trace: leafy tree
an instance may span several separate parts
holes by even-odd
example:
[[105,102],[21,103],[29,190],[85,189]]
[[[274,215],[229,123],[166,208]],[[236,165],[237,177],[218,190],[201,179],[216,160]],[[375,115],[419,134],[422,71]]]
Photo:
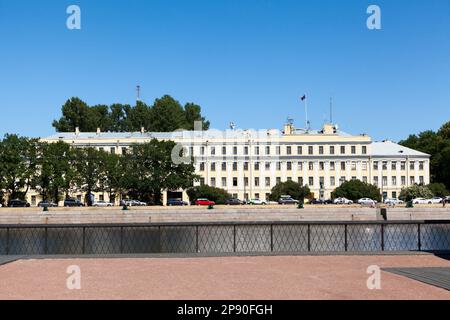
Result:
[[310,190],[308,186],[303,186],[300,184],[291,180],[285,182],[281,182],[272,188],[271,193],[268,200],[274,201],[278,201],[282,195],[288,195],[295,199],[300,201],[304,201],[304,198],[310,195]]
[[399,198],[400,199],[404,201],[409,201],[415,198],[424,198],[428,199],[434,196],[431,190],[427,186],[415,185],[414,185],[406,188],[402,188]]
[[151,120],[149,130],[153,131],[170,132],[174,131],[181,128],[185,128],[187,125],[184,110],[178,101],[167,95],[166,95],[159,99],[156,99],[151,110]]
[[20,137],[16,135],[5,135],[5,137],[0,144],[0,176],[2,187],[6,192],[10,198],[17,198],[24,199],[25,196],[28,190],[32,185],[36,171],[37,159],[36,146],[38,142],[37,139],[29,139],[24,137]]
[[[95,148],[89,147],[90,148],[75,149],[75,166],[77,173],[75,179],[78,186],[82,191],[86,192],[86,196],[88,197],[92,192],[101,191],[99,184],[99,177],[102,171],[100,159],[101,159],[100,151],[96,150]],[[88,206],[92,205],[89,198],[86,198]]]
[[439,197],[445,197],[449,195],[450,194],[446,187],[443,183],[432,183],[428,185],[427,186],[430,191],[431,191],[434,196]]
[[108,153],[100,150],[99,155],[99,186],[99,190],[104,192],[108,192],[109,199],[113,199],[117,194],[122,192],[123,188],[122,184],[123,178],[123,162],[120,155]]
[[132,197],[137,197],[142,200],[145,200],[153,204],[161,204],[161,194],[162,190],[174,190],[182,188],[185,189],[191,186],[194,180],[199,178],[194,173],[194,166],[191,164],[174,164],[171,158],[171,153],[176,144],[172,141],[160,141],[153,138],[149,143],[136,145],[132,146],[130,152],[123,156],[123,164],[124,171],[122,181],[122,185]]
[[74,150],[67,144],[61,141],[54,143],[41,143],[39,146],[38,157],[38,173],[35,179],[36,188],[44,199],[52,200],[57,203],[60,199],[60,194],[65,193],[67,197],[69,190],[73,187],[76,174],[75,167],[73,166],[74,160]]
[[183,128],[187,130],[195,130],[194,125],[195,121],[201,121],[203,124],[203,130],[208,130],[210,125],[210,122],[205,120],[205,119],[201,114],[201,108],[200,106],[193,103],[187,103],[184,108],[186,123],[186,124]]
[[335,189],[332,193],[331,197],[334,199],[340,197],[344,197],[351,200],[356,202],[358,199],[367,197],[377,201],[381,201],[381,196],[380,189],[374,185],[360,181],[361,180],[354,180],[346,181],[340,186]]
[[231,198],[231,196],[226,190],[219,188],[214,187],[207,185],[200,185],[202,186],[191,187],[186,191],[191,201],[195,201],[197,199],[202,198],[206,198],[209,200],[213,201],[217,204],[225,204],[226,200]]
[[62,107],[62,117],[58,120],[53,121],[53,125],[58,132],[74,132],[77,126],[82,131],[92,131],[89,118],[89,107],[85,102],[80,99],[76,97],[71,97]]

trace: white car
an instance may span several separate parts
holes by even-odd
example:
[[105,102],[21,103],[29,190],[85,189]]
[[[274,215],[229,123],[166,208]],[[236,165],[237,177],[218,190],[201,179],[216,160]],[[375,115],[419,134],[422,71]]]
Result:
[[136,200],[129,200],[124,203],[128,206],[145,206],[148,205],[144,202],[143,202]]
[[443,198],[439,197],[434,197],[430,199],[428,199],[428,204],[437,204],[442,203]]
[[369,198],[362,198],[358,200],[358,204],[369,206],[373,206],[377,203],[376,201]]
[[255,198],[256,199],[250,199],[248,203],[251,205],[267,205],[267,202],[264,200],[259,199]]
[[386,198],[384,201],[384,203],[390,205],[395,205],[401,204],[405,203],[401,200],[397,198]]
[[341,197],[334,199],[333,203],[336,204],[353,204],[353,201],[348,199],[344,197]]
[[428,201],[430,201],[424,198],[416,198],[412,200],[413,204],[428,204]]
[[97,201],[93,203],[93,206],[96,207],[112,207],[113,205],[114,204],[103,201]]

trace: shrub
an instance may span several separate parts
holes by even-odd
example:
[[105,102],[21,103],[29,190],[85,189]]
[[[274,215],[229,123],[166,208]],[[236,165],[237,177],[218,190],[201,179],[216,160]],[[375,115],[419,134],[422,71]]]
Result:
[[416,185],[415,185],[405,188],[402,189],[400,194],[398,198],[404,201],[409,201],[415,198],[421,197],[422,198],[429,198],[433,197],[433,194],[431,190],[426,186]]
[[291,181],[287,181],[285,182],[281,182],[272,188],[271,193],[268,200],[274,201],[278,201],[281,195],[288,195],[295,199],[300,201],[304,201],[304,198],[310,195],[310,190],[308,186],[303,186],[297,182]]
[[359,180],[351,180],[345,182],[334,190],[331,195],[333,199],[341,197],[344,197],[353,201],[356,202],[358,199],[367,197],[377,201],[381,201],[381,196],[380,189],[374,185],[363,182]]
[[219,188],[213,187],[206,185],[191,187],[186,191],[189,197],[190,201],[194,201],[199,198],[206,198],[209,200],[213,201],[217,204],[224,204],[227,199],[231,198],[231,196],[226,190]]

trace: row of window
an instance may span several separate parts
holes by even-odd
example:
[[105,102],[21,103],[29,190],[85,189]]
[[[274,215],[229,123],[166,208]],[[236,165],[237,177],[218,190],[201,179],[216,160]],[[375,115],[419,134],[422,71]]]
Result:
[[[236,177],[231,178],[231,183],[232,184],[228,185],[228,177],[222,177],[220,186],[224,188],[231,187],[238,187],[238,183],[239,179]],[[318,186],[323,189],[326,177],[319,177],[319,181],[315,181],[314,177],[308,177],[307,182],[308,186],[312,187],[316,186],[315,183],[319,182]],[[332,187],[336,186],[338,182],[340,186],[347,179],[342,175],[337,182],[335,177],[329,177],[329,185]],[[265,177],[264,182],[264,187],[273,187],[273,180],[269,177]],[[261,182],[259,177],[255,177],[253,181],[253,187],[261,187]],[[241,186],[248,187],[249,185],[249,178],[245,176],[241,182]],[[215,177],[212,177],[209,184],[210,186],[217,187],[217,181]],[[382,178],[382,186],[388,186],[388,177],[384,176]],[[406,185],[406,176],[401,176],[400,183],[401,187]],[[391,179],[391,186],[397,186],[397,177],[393,176]],[[305,182],[303,177],[298,177],[297,182],[303,186]],[[377,175],[373,179],[373,184],[377,186],[379,185],[379,180]],[[415,177],[410,175],[410,186],[416,183]],[[418,184],[424,184],[424,176],[419,176]],[[368,179],[366,175],[362,177],[362,182],[368,183]],[[275,181],[275,185],[281,182],[281,177],[276,177]],[[200,178],[200,184],[203,185],[205,184],[205,178]],[[292,177],[287,177],[287,181],[292,181]],[[352,177],[353,181],[357,179],[357,177]]]
[[[325,162],[322,161],[318,162],[309,161],[307,164],[310,171],[315,169],[315,165],[318,164],[320,170],[325,170]],[[347,167],[347,163],[344,161],[338,162],[340,166],[340,170],[345,171]],[[329,165],[329,170],[334,171],[336,167],[336,162],[330,160]],[[353,160],[350,164],[350,169],[353,171],[357,169],[357,162]],[[206,162],[199,162],[199,168],[200,172],[205,171]],[[264,162],[264,166],[265,170],[270,170],[273,162]],[[232,162],[231,165],[233,171],[238,171],[238,162]],[[227,162],[221,162],[221,171],[227,171]],[[292,162],[290,161],[285,162],[286,166],[286,170],[292,170]],[[248,172],[249,168],[249,162],[243,162],[243,170]],[[364,161],[361,164],[361,170],[367,170],[368,162]],[[281,170],[282,162],[276,162],[274,163],[276,170]],[[302,171],[303,169],[303,162],[299,161],[297,164],[297,170]],[[210,171],[216,171],[216,162],[212,162],[210,165]],[[260,162],[254,162],[254,170],[260,170]],[[373,170],[379,170],[378,161],[373,162]],[[392,170],[397,170],[397,164],[394,160],[391,165]],[[419,170],[424,170],[424,162],[420,160],[419,165]],[[400,167],[401,170],[405,170],[406,162],[402,161]],[[410,164],[410,169],[413,170],[415,169],[415,162],[411,161]],[[383,160],[382,170],[387,170],[387,161],[386,164]]]
[[[295,146],[297,147],[289,146],[283,146],[284,150],[283,154],[290,155],[305,155],[303,154],[312,155],[318,154],[323,156],[327,150],[329,155],[342,154],[357,154],[357,146],[350,146],[348,151],[348,146],[329,146],[325,150],[325,146]],[[210,146],[209,155],[218,155],[218,150],[221,149],[221,155],[238,155],[238,146],[227,147],[227,146],[218,147],[214,146]],[[272,146],[254,146],[253,155],[261,155],[263,151],[265,155],[271,155],[273,150]],[[241,150],[241,154],[245,155],[249,155],[250,150],[250,146],[244,146]],[[275,151],[274,155],[280,155],[282,154],[281,150],[282,146],[274,146]],[[202,145],[199,149],[199,154],[203,156],[206,154],[206,147]],[[367,154],[367,146],[361,146],[361,154]],[[190,147],[189,152],[190,155],[195,155],[194,151],[194,147]]]

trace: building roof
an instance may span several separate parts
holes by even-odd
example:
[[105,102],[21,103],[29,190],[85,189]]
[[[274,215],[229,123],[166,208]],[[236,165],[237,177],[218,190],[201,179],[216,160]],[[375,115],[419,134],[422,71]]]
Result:
[[371,146],[372,150],[371,154],[374,156],[413,156],[426,157],[430,157],[430,155],[413,149],[402,146],[389,140],[384,140],[386,141],[381,141],[373,142]]

